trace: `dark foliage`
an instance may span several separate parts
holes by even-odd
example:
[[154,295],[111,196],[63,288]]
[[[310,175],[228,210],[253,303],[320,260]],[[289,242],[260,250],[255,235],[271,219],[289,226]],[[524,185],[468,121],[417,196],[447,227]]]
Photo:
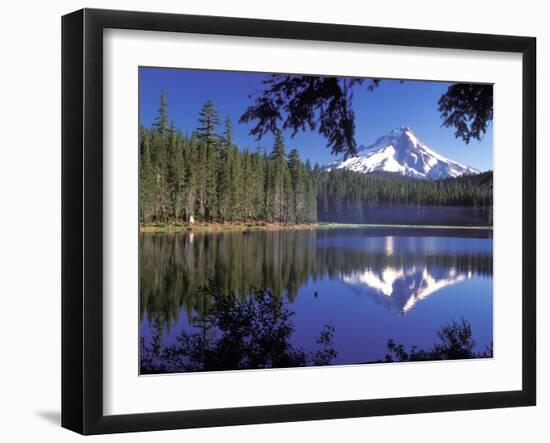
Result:
[[309,354],[291,344],[290,338],[295,329],[291,319],[293,314],[280,298],[275,297],[269,291],[258,291],[247,297],[241,299],[232,293],[224,294],[218,289],[202,288],[203,296],[212,297],[213,304],[195,319],[195,324],[202,327],[204,331],[195,333],[181,332],[176,344],[161,348],[159,334],[154,337],[151,344],[147,345],[141,340],[141,374],[161,373],[292,367],[327,365],[336,357],[336,351],[333,346],[334,329],[327,325],[321,332],[317,342],[320,347],[319,351]]
[[449,360],[479,358],[492,358],[493,354],[493,349],[492,344],[487,347],[486,350],[480,353],[474,351],[475,342],[474,342],[470,323],[462,318],[460,322],[453,321],[441,328],[438,332],[439,342],[434,345],[432,349],[428,350],[422,350],[413,345],[407,353],[404,345],[395,343],[391,338],[387,343],[388,353],[383,361],[388,362],[422,361],[435,360]]
[[[264,81],[265,89],[255,98],[255,102],[241,117],[240,122],[256,121],[256,125],[251,129],[251,134],[259,138],[268,132],[275,132],[281,122],[283,128],[293,129],[293,135],[300,130],[317,130],[328,140],[328,145],[334,154],[343,153],[345,157],[354,156],[357,151],[355,136],[355,116],[352,105],[354,89],[366,84],[366,90],[370,92],[379,85],[381,79],[370,79],[277,74]],[[453,84],[440,98],[438,104],[444,126],[456,128],[455,137],[461,137],[467,144],[473,138],[479,140],[486,131],[489,123],[493,117],[493,85],[469,84]]]
[[438,108],[444,121],[442,126],[455,128],[455,137],[462,138],[467,144],[473,139],[481,140],[482,135],[486,133],[488,125],[493,119],[493,85],[471,84],[454,84],[448,88],[447,92],[438,100]]
[[[140,374],[253,369],[276,368],[330,365],[337,355],[334,345],[335,329],[326,324],[316,342],[320,349],[309,354],[289,342],[295,329],[291,319],[294,314],[283,300],[267,291],[257,291],[248,297],[240,298],[232,294],[223,294],[219,289],[200,288],[203,293],[202,297],[212,297],[213,304],[194,320],[194,324],[200,328],[201,332],[190,333],[185,331],[181,332],[175,344],[163,347],[161,343],[161,332],[157,333],[147,345],[142,337],[140,355]],[[453,321],[438,331],[439,340],[429,351],[413,346],[407,351],[404,345],[398,345],[391,339],[387,342],[388,352],[383,360],[365,363],[467,359],[476,358],[493,358],[492,343],[482,352],[475,352],[471,326],[465,319],[459,322]]]
[[264,81],[265,89],[256,99],[255,104],[249,107],[241,117],[240,122],[258,121],[250,133],[260,139],[267,132],[275,133],[281,121],[283,128],[291,128],[294,136],[299,130],[316,130],[326,138],[333,154],[344,153],[346,157],[356,154],[355,127],[355,116],[352,105],[354,87],[368,82],[367,89],[371,90],[378,86],[380,80],[376,79],[369,80],[357,78],[311,76],[299,75],[281,75],[277,74]]

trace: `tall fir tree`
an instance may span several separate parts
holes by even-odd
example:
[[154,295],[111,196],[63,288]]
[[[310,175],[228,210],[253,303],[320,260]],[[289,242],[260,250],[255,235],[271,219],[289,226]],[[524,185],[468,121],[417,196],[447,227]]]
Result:
[[167,221],[168,211],[167,205],[169,201],[167,179],[168,151],[168,147],[170,136],[170,129],[168,125],[168,108],[165,90],[161,92],[158,114],[155,120],[151,134],[151,151],[152,162],[154,170],[154,207],[155,219],[158,223]]
[[284,140],[282,132],[280,130],[275,133],[273,148],[269,158],[269,172],[267,194],[267,205],[269,209],[269,219],[272,221],[283,221],[285,213],[285,187],[286,173],[288,169],[285,154]]
[[148,224],[151,220],[154,213],[154,201],[155,175],[151,157],[151,151],[148,131],[143,128],[140,128],[140,200],[140,211],[141,221]]
[[260,148],[259,147],[252,157],[252,182],[250,191],[252,194],[252,199],[253,217],[257,220],[263,220],[265,216],[265,162]]
[[227,117],[225,121],[225,127],[220,149],[220,164],[218,172],[218,180],[217,184],[218,188],[218,202],[220,218],[222,222],[230,218],[231,212],[231,199],[232,177],[232,172],[234,156],[233,147],[233,129],[230,117]]
[[163,138],[163,142],[165,142],[169,132],[168,119],[168,109],[166,91],[162,90],[161,92],[158,113],[153,126],[155,131]]
[[194,132],[188,140],[184,140],[185,146],[183,155],[184,193],[184,200],[185,216],[186,222],[190,222],[190,220],[196,216],[195,210],[197,197],[198,179],[197,167],[198,163],[197,156],[198,152],[197,145],[198,141]]
[[231,221],[238,221],[243,219],[243,195],[245,191],[243,185],[242,157],[237,147],[233,145],[229,152],[230,158],[229,166],[230,168],[230,180],[229,199],[230,203],[229,208],[229,216]]
[[177,224],[180,221],[181,213],[184,203],[184,196],[183,191],[184,189],[183,154],[182,150],[183,146],[181,134],[176,131],[172,122],[170,133],[170,137],[168,153],[167,172],[167,180],[168,194],[170,206],[170,215]]
[[307,179],[306,172],[300,160],[298,150],[296,149],[292,149],[289,154],[288,161],[289,171],[290,169],[292,191],[291,196],[291,203],[294,208],[294,222],[301,223],[307,221],[306,206],[306,181]]
[[211,100],[207,100],[199,115],[199,121],[200,125],[197,129],[197,136],[202,143],[206,152],[204,157],[205,165],[205,172],[203,194],[204,216],[211,221],[218,217],[218,194],[217,179],[218,179],[220,138],[216,131],[220,121],[219,116],[214,104]]

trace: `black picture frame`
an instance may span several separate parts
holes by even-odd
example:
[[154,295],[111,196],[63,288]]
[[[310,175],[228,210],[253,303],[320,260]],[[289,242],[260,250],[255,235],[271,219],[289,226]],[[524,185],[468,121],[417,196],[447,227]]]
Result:
[[[249,424],[493,408],[535,405],[536,399],[536,38],[525,37],[371,27],[173,14],[84,9],[63,16],[62,21],[62,426],[83,434],[93,434]],[[122,415],[103,415],[103,301],[102,294],[103,274],[103,147],[103,30],[107,28],[306,40],[507,52],[521,54],[523,67],[522,128],[523,263],[522,290],[522,389],[514,391],[493,392],[297,404],[289,404]]]

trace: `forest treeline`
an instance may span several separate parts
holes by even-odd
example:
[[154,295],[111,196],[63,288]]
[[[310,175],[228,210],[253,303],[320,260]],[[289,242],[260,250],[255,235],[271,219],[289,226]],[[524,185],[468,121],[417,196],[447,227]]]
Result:
[[342,213],[345,219],[358,221],[369,217],[369,213],[379,204],[424,205],[447,207],[473,207],[480,213],[479,218],[485,222],[492,225],[493,184],[493,175],[491,171],[472,176],[464,176],[433,181],[396,177],[389,174],[383,175],[370,175],[339,169],[318,172],[314,167],[314,176],[318,198],[318,216],[320,221],[343,221]]
[[301,160],[297,148],[286,152],[284,138],[281,132],[276,132],[270,152],[259,148],[253,152],[247,149],[240,149],[234,142],[231,118],[227,117],[223,124],[212,101],[208,100],[198,115],[198,127],[190,134],[182,134],[169,119],[166,94],[162,92],[157,116],[151,128],[140,127],[140,223],[179,223],[189,221],[192,216],[196,221],[219,222],[255,221],[290,224],[328,221],[331,213],[378,203],[453,206],[492,207],[492,173],[435,181],[405,180],[382,176],[373,176],[345,170],[328,170]]
[[316,193],[311,166],[302,162],[295,148],[287,156],[282,133],[276,134],[271,152],[241,150],[234,144],[232,124],[229,116],[225,121],[222,132],[219,132],[220,118],[211,100],[206,102],[198,117],[199,127],[188,137],[169,124],[166,96],[163,92],[157,117],[151,129],[140,127],[140,216],[143,223],[155,222],[188,221],[191,217],[203,221],[231,221],[256,220],[285,223],[310,223],[316,221]]

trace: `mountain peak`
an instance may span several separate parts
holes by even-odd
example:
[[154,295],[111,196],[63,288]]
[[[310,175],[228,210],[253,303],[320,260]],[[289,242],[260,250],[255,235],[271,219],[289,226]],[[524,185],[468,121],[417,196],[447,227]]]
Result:
[[413,129],[408,126],[401,126],[403,127],[396,128],[391,131],[390,134],[400,134],[408,132],[414,132],[411,130]]
[[409,126],[404,126],[394,129],[385,135],[379,138],[372,144],[366,147],[360,146],[357,156],[332,163],[325,168],[329,169],[345,169],[363,173],[384,172],[394,173],[403,176],[422,179],[440,179],[465,175],[479,174],[478,170],[448,159],[437,153],[424,144]]

